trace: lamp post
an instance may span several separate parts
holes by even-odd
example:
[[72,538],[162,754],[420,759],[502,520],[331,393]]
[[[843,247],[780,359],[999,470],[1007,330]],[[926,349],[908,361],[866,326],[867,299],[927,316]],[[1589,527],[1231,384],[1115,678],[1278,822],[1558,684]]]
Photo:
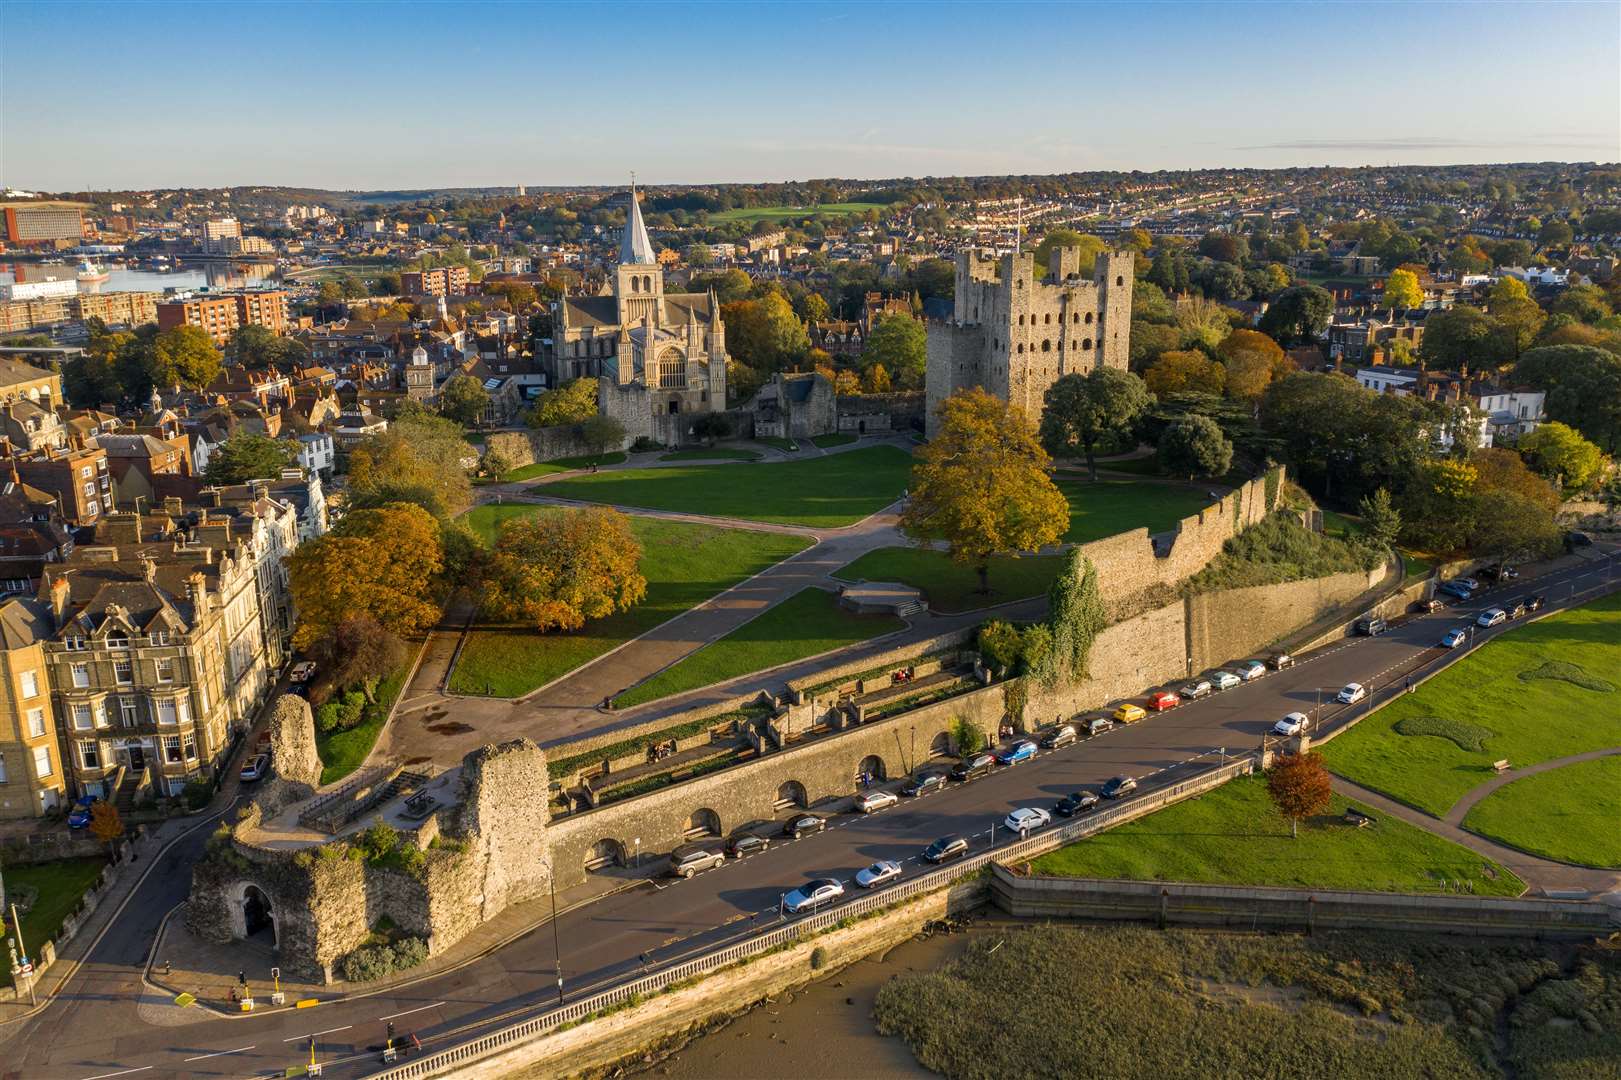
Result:
[[557,923],[557,912],[555,896],[555,875],[549,867],[548,879],[551,907],[551,920],[554,942],[554,960],[557,992],[559,1005],[564,1003],[564,983],[561,969],[560,944]]

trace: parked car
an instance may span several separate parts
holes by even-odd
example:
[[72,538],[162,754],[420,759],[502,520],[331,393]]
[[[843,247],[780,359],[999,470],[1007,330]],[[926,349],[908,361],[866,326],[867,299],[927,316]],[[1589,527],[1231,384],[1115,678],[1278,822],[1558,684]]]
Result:
[[968,848],[968,841],[962,837],[953,834],[942,837],[933,842],[925,848],[922,854],[926,860],[935,863],[940,863],[966,855]]
[[1116,722],[1108,717],[1093,717],[1085,723],[1088,737],[1096,736],[1111,729],[1116,726]]
[[1345,685],[1337,695],[1336,700],[1342,704],[1354,704],[1363,700],[1366,696],[1366,688],[1360,683],[1352,682]]
[[1212,692],[1212,683],[1206,680],[1198,680],[1185,685],[1180,689],[1179,694],[1184,700],[1197,700],[1209,696]]
[[1162,712],[1176,707],[1181,704],[1181,699],[1174,691],[1157,691],[1149,696],[1148,708]]
[[829,878],[819,878],[810,881],[787,894],[782,903],[787,914],[798,914],[811,911],[834,902],[844,895],[844,887],[839,881]]
[[689,878],[700,872],[718,867],[725,864],[725,853],[703,847],[689,846],[676,849],[670,856],[669,874],[676,877]]
[[1055,806],[1055,811],[1059,814],[1066,817],[1095,808],[1099,802],[1099,797],[1096,793],[1086,790],[1078,790],[1063,797]]
[[1574,530],[1567,533],[1564,538],[1566,549],[1573,549],[1579,547],[1586,547],[1592,545],[1592,540],[1589,535],[1580,531]]
[[907,797],[917,797],[923,794],[943,789],[945,785],[945,775],[937,772],[926,772],[913,777],[900,788],[900,794]]
[[1474,591],[1456,580],[1443,583],[1437,589],[1437,594],[1448,596],[1461,601],[1466,601],[1471,597]]
[[1459,627],[1448,630],[1441,640],[1441,646],[1448,648],[1455,648],[1465,644],[1468,639],[1467,632]]
[[858,795],[855,800],[854,806],[857,811],[869,814],[896,805],[899,801],[899,797],[893,792],[882,790],[869,790]]
[[876,888],[899,878],[903,872],[903,868],[898,862],[887,860],[880,860],[857,872],[854,880],[858,886],[868,889]]
[[811,813],[794,817],[787,822],[783,829],[784,834],[796,839],[823,831],[827,828],[827,820]]
[[735,835],[727,841],[725,850],[728,856],[735,858],[742,858],[766,850],[770,844],[770,838],[749,832]]
[[1377,636],[1383,633],[1389,628],[1385,618],[1378,616],[1366,616],[1356,621],[1355,632],[1363,636]]
[[1487,567],[1479,572],[1481,578],[1488,581],[1500,582],[1517,579],[1519,575],[1518,571],[1511,566],[1499,566]]
[[1116,776],[1107,781],[1102,789],[1102,795],[1107,798],[1114,799],[1121,798],[1135,790],[1139,782],[1134,778],[1126,776]]
[[99,800],[94,796],[87,795],[79,797],[67,817],[67,823],[70,829],[78,830],[88,827],[93,817],[92,807]]
[[951,769],[951,778],[960,781],[968,781],[990,773],[994,768],[996,761],[995,757],[989,753],[980,753],[970,759],[960,762]]
[[1291,712],[1274,724],[1272,733],[1281,736],[1293,736],[1298,735],[1305,731],[1309,725],[1309,719],[1304,713],[1296,712]]
[[1524,601],[1520,600],[1512,603],[1507,606],[1506,610],[1510,619],[1518,618],[1527,614],[1528,609]]
[[1499,625],[1507,621],[1507,613],[1501,608],[1494,607],[1482,611],[1476,620],[1477,627],[1488,628]]
[[1478,591],[1481,587],[1481,583],[1477,578],[1470,576],[1466,576],[1456,579],[1460,585],[1467,588],[1472,591]]
[[1051,815],[1047,810],[1033,807],[1022,807],[1014,810],[1006,817],[1003,824],[1010,831],[1022,833],[1035,831],[1051,824]]
[[1246,682],[1255,680],[1264,676],[1267,670],[1265,664],[1257,660],[1246,660],[1235,664],[1233,670],[1240,679]]
[[1528,612],[1532,612],[1539,611],[1544,605],[1546,601],[1545,595],[1535,594],[1522,599]]
[[1002,766],[1010,766],[1033,759],[1037,754],[1037,744],[1029,740],[1021,740],[996,752],[996,759]]
[[1269,657],[1267,663],[1270,668],[1275,671],[1280,671],[1295,665],[1295,660],[1290,654],[1279,652]]
[[290,671],[289,676],[290,683],[295,684],[307,683],[315,674],[318,665],[313,661],[303,661],[294,665]]
[[1116,723],[1128,724],[1136,722],[1144,718],[1147,714],[1143,708],[1133,703],[1121,703],[1112,714],[1112,718]]
[[1243,680],[1231,671],[1221,670],[1213,673],[1210,680],[1217,691],[1224,691],[1240,685]]
[[1048,749],[1055,749],[1075,743],[1079,737],[1076,728],[1071,724],[1064,724],[1050,730],[1043,735],[1040,741],[1042,747]]
[[254,782],[259,780],[267,773],[270,762],[270,756],[265,753],[259,753],[241,767],[239,778],[242,782]]
[[1421,613],[1434,613],[1444,609],[1444,602],[1436,596],[1431,598],[1415,602],[1414,611]]

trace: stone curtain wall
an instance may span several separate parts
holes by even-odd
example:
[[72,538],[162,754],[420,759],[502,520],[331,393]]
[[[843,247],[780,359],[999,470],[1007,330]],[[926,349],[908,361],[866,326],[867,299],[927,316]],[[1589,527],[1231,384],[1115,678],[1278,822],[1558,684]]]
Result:
[[267,730],[269,740],[270,774],[262,783],[256,800],[269,816],[281,808],[311,797],[320,785],[322,767],[317,749],[313,719],[308,700],[296,694],[283,694],[278,698],[272,711]]
[[1197,595],[1187,598],[1187,655],[1192,658],[1195,672],[1272,646],[1307,621],[1332,610],[1377,586],[1386,578],[1386,565],[1371,571],[1352,571],[1321,578]]
[[511,904],[540,895],[547,886],[548,869],[541,855],[546,850],[548,773],[544,752],[526,738],[474,750],[464,757],[461,774],[462,798],[456,835],[466,837],[471,846],[472,861],[481,868],[479,912],[483,919],[492,918]]
[[841,396],[836,399],[836,427],[840,433],[867,434],[911,430],[914,423],[924,420],[926,404],[925,392],[919,391],[904,391],[881,394],[866,394]]
[[488,450],[498,452],[515,468],[559,458],[587,455],[590,451],[578,436],[575,425],[560,425],[553,427],[515,431],[499,431],[490,433],[485,441]]

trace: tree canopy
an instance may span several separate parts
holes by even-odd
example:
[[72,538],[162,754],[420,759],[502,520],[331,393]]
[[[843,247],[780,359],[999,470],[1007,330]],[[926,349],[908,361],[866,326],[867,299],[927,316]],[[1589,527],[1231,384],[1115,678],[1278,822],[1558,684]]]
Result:
[[477,462],[478,454],[463,438],[463,431],[457,423],[428,413],[413,403],[408,403],[384,433],[365,440],[350,453],[349,486],[352,504],[361,508],[397,502],[411,502],[423,507],[436,518],[447,519],[468,506],[472,492],[467,470]]
[[345,620],[364,615],[389,632],[404,637],[421,632],[440,617],[435,597],[445,559],[439,525],[426,510],[414,504],[392,503],[373,508],[352,510],[329,534],[300,544],[288,559],[291,596],[300,615],[293,642],[303,649],[328,636]]
[[490,395],[480,380],[464,373],[458,373],[447,379],[440,389],[439,406],[442,415],[464,426],[470,426],[482,419],[490,402]]
[[890,380],[898,381],[904,389],[922,387],[926,365],[926,333],[923,323],[908,315],[892,313],[880,317],[866,341],[861,356],[861,366],[868,371],[880,364]]
[[486,576],[485,607],[494,617],[531,624],[541,631],[578,629],[591,619],[598,619],[629,608],[646,597],[647,582],[638,569],[642,551],[625,514],[602,506],[541,513],[511,520],[502,527]]
[[290,440],[279,440],[256,434],[240,433],[231,436],[211,451],[204,474],[209,483],[225,485],[241,483],[249,479],[276,478],[282,469],[297,457],[298,445]]
[[529,427],[540,428],[576,424],[596,415],[598,407],[597,382],[595,378],[577,378],[556,388],[542,392],[537,398],[529,416]]
[[1103,441],[1128,432],[1154,399],[1140,378],[1133,374],[1110,368],[1100,368],[1089,374],[1072,373],[1061,377],[1045,392],[1045,408],[1040,430],[1043,447],[1053,456],[1084,456],[1093,479],[1097,479],[1096,452]]

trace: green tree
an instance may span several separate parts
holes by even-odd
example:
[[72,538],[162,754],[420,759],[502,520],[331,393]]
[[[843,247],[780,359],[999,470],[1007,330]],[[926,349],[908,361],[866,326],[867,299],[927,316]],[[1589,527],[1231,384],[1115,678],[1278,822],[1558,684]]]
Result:
[[229,437],[211,452],[205,472],[208,483],[223,485],[238,484],[250,479],[275,478],[280,475],[280,471],[296,458],[298,447],[295,442],[279,440],[256,434],[237,434]]
[[1089,374],[1072,373],[1061,377],[1046,391],[1044,414],[1041,423],[1041,441],[1049,454],[1062,457],[1084,455],[1093,481],[1097,479],[1096,450],[1104,440],[1128,432],[1154,399],[1137,375],[1110,368],[1100,368]]
[[147,366],[148,384],[164,387],[182,386],[199,390],[211,383],[221,370],[222,354],[202,328],[193,326],[181,326],[157,333],[144,357]]
[[490,395],[480,380],[464,373],[459,373],[450,377],[440,389],[439,406],[442,415],[466,427],[474,425],[482,419],[491,400]]
[[1298,284],[1284,290],[1274,297],[1258,328],[1286,347],[1294,343],[1315,341],[1326,330],[1333,311],[1333,299],[1326,290],[1312,284]]
[[626,435],[626,430],[621,422],[612,417],[599,414],[584,421],[579,428],[580,437],[592,454],[600,456],[623,447]]
[[1569,425],[1613,457],[1621,448],[1621,357],[1604,349],[1586,345],[1553,345],[1527,350],[1520,358],[1515,368],[1515,378],[1546,392],[1546,410],[1550,419]]
[[1494,282],[1488,292],[1488,301],[1494,308],[1498,304],[1518,300],[1530,299],[1527,287],[1524,282],[1516,278],[1508,276],[1501,276]]
[[307,362],[309,358],[307,350],[298,342],[280,335],[260,325],[249,324],[238,327],[232,337],[226,353],[232,363],[251,369],[275,368],[287,370]]
[[574,379],[558,388],[541,392],[530,412],[528,422],[530,427],[541,428],[581,423],[597,414],[597,379],[588,377]]
[[1460,368],[1466,366],[1473,370],[1497,367],[1512,360],[1508,337],[1498,322],[1480,309],[1465,305],[1460,305],[1450,309],[1431,313],[1425,322],[1425,332],[1419,347],[1420,354],[1432,370]]
[[370,508],[391,503],[412,503],[425,509],[434,517],[443,521],[462,511],[472,499],[468,470],[477,466],[478,454],[463,438],[463,429],[455,422],[426,412],[413,402],[402,408],[386,432],[362,442],[351,451],[348,476],[351,505]]
[[880,364],[892,380],[898,380],[902,388],[916,388],[922,386],[926,365],[927,336],[923,323],[902,313],[880,316],[866,340],[861,357],[861,366],[868,370]]
[[988,572],[991,556],[1035,551],[1060,539],[1068,528],[1068,505],[1046,472],[1051,463],[1025,413],[976,387],[956,392],[938,406],[939,432],[918,451],[918,462],[913,468],[908,501],[899,522],[904,533],[921,545],[931,545],[943,537],[952,561],[976,568],[982,593],[989,592]]
[[734,358],[758,371],[769,374],[787,369],[808,354],[810,347],[807,331],[782,293],[772,291],[757,299],[739,301],[722,305],[722,316],[726,325],[728,350]]
[[1573,285],[1563,291],[1553,303],[1551,309],[1554,314],[1567,314],[1584,323],[1595,323],[1612,315],[1612,308],[1603,290],[1593,285]]
[[[1512,357],[1516,358],[1533,343],[1547,321],[1547,315],[1535,301],[1527,298],[1493,300],[1490,307],[1490,314],[1502,329],[1505,343]],[[1513,281],[1505,277],[1504,281]]]
[[1367,533],[1382,546],[1389,547],[1395,543],[1401,531],[1401,515],[1395,507],[1388,489],[1381,486],[1371,494],[1362,498],[1358,504]]
[[1383,297],[1385,307],[1393,311],[1397,309],[1407,310],[1420,307],[1424,299],[1424,294],[1416,274],[1410,270],[1399,268],[1391,271],[1386,280]]
[[63,366],[64,391],[69,402],[81,408],[98,408],[105,405],[117,405],[125,395],[119,367],[119,356],[134,340],[134,335],[124,332],[109,332],[103,325],[90,328],[89,340],[82,354],[69,358]]
[[1162,435],[1157,450],[1158,459],[1163,470],[1171,475],[1185,475],[1191,480],[1196,476],[1216,476],[1225,474],[1232,464],[1233,446],[1215,421],[1205,416],[1192,416],[1170,425]]
[[1570,225],[1564,221],[1555,219],[1548,221],[1542,225],[1538,232],[1538,243],[1544,247],[1563,247],[1569,245],[1575,236]]
[[1542,424],[1519,440],[1518,449],[1526,455],[1539,473],[1553,481],[1566,491],[1583,491],[1603,473],[1604,457],[1599,448],[1569,425],[1555,421]]
[[810,324],[816,324],[828,320],[830,316],[830,308],[827,302],[818,292],[806,292],[800,298],[796,305],[796,311],[803,320]]
[[977,643],[982,660],[995,673],[1004,673],[1016,670],[1022,651],[1022,634],[1018,628],[1004,621],[992,619],[981,625],[977,634]]
[[701,268],[710,266],[714,260],[713,251],[707,244],[695,243],[688,246],[683,257],[689,266]]
[[1045,234],[1034,250],[1033,260],[1035,276],[1040,279],[1047,275],[1051,253],[1055,248],[1074,247],[1080,249],[1080,267],[1082,276],[1090,277],[1097,256],[1108,250],[1106,242],[1096,236],[1060,227]]

